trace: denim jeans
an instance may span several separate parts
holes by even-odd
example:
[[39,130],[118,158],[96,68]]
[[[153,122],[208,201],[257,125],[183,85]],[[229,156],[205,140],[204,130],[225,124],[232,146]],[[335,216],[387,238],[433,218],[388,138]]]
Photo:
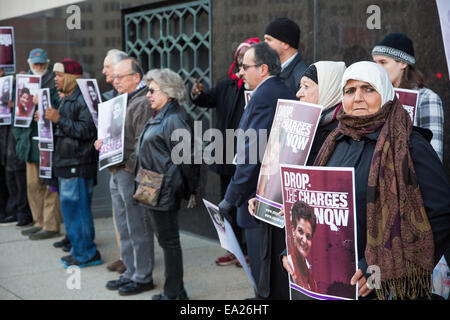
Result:
[[59,194],[62,213],[67,235],[72,245],[71,254],[78,262],[85,263],[94,257],[96,253],[96,246],[94,242],[95,234],[94,224],[91,209],[91,205],[94,183],[94,179],[87,179],[75,177],[76,178],[59,178],[60,193]]
[[165,269],[165,275],[164,294],[171,298],[176,298],[184,288],[183,279],[183,271],[182,252],[179,235],[178,214],[178,210],[166,211],[155,211],[149,210],[150,217],[160,246],[163,250]]

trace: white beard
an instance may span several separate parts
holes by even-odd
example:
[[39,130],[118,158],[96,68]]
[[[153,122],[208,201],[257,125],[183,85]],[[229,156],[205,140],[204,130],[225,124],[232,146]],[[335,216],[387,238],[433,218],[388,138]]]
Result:
[[37,70],[31,66],[33,65],[29,63],[30,70],[31,70],[34,75],[42,76],[47,72],[48,66],[47,64],[47,66],[44,70],[40,71],[41,70]]

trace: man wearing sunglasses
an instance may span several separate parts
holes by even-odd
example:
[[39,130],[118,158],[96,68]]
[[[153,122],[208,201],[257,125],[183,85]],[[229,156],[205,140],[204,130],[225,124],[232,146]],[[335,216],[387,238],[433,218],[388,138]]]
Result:
[[[111,176],[110,181],[110,189],[115,220],[120,237],[120,251],[122,260],[127,269],[118,280],[107,281],[106,287],[110,290],[118,290],[120,295],[132,295],[154,288],[152,275],[154,259],[154,253],[153,230],[146,218],[145,209],[134,204],[133,198],[134,188],[135,146],[146,122],[153,114],[150,103],[146,96],[148,90],[146,85],[142,80],[143,72],[138,62],[133,58],[125,58],[115,65],[112,77],[114,86],[119,95],[127,93],[128,97],[124,133],[124,159],[122,163],[109,167]],[[102,141],[97,139],[95,146],[100,151]]]
[[[244,228],[247,242],[247,248],[252,274],[257,284],[257,298],[288,299],[288,278],[279,266],[277,259],[278,255],[284,250],[284,230],[272,226],[266,223],[257,223],[248,211],[248,200],[255,196],[262,157],[257,156],[264,154],[264,150],[257,150],[260,145],[260,131],[265,129],[269,137],[278,99],[295,99],[295,94],[283,82],[279,76],[281,69],[280,57],[267,43],[263,42],[251,46],[245,54],[240,72],[253,94],[242,116],[239,127],[244,132],[256,131],[256,135],[250,135],[246,136],[244,147],[238,145],[236,170],[227,189],[224,199],[219,205],[219,210],[227,219],[233,207],[237,207],[237,219],[238,225]],[[268,253],[260,257],[260,251]],[[250,153],[255,151],[259,153],[255,156]],[[271,287],[271,283],[276,283],[276,288]],[[250,161],[256,158],[256,164]],[[274,262],[276,267],[272,267]]]

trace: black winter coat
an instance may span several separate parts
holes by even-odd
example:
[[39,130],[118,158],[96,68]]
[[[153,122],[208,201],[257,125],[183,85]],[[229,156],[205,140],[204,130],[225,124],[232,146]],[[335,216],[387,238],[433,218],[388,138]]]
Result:
[[[245,106],[245,102],[244,93],[245,89],[243,85],[238,89],[238,80],[227,78],[219,82],[216,87],[205,90],[195,99],[191,99],[193,103],[202,108],[215,108],[216,112],[215,117],[215,128],[219,130],[224,138],[223,149],[223,159],[222,164],[213,163],[209,168],[217,174],[232,177],[235,171],[235,165],[226,163],[226,146],[233,143],[232,141],[225,141],[226,129],[237,129]],[[233,145],[236,147],[236,140]]]
[[299,90],[299,86],[301,78],[308,67],[308,66],[304,61],[299,51],[297,55],[289,64],[285,69],[281,72],[280,77],[282,80],[294,94]]
[[177,129],[184,130],[189,136],[182,139],[191,138],[190,144],[189,157],[192,164],[193,156],[193,140],[192,129],[189,125],[187,117],[177,102],[171,101],[162,108],[156,116],[149,119],[146,124],[140,136],[136,150],[136,159],[135,172],[142,168],[156,172],[164,175],[163,182],[160,193],[157,206],[152,207],[139,202],[140,205],[155,211],[167,211],[178,210],[182,198],[186,198],[191,194],[195,193],[199,180],[199,174],[192,174],[196,171],[194,165],[184,164],[174,164],[171,157],[173,148],[179,144],[185,142],[184,140],[180,142],[171,140],[172,133]]
[[[94,147],[94,143],[97,137],[97,130],[90,112],[81,93],[80,89],[77,86],[75,90],[69,97],[64,97],[61,101],[58,109],[60,116],[58,123],[54,124],[55,128],[54,138],[55,140],[55,149],[53,159],[55,170],[59,168],[82,167],[97,167],[98,153]],[[92,178],[81,175],[74,175],[79,177]]]
[[[409,147],[425,208],[433,232],[435,247],[435,264],[439,261],[450,241],[450,185],[439,158],[431,145],[420,132],[426,130],[414,127],[410,140]],[[326,166],[333,167],[355,167],[355,182],[357,217],[358,257],[363,258],[366,245],[366,206],[367,184],[370,166],[374,149],[380,132],[364,135],[359,142],[345,135],[338,136],[336,148]],[[367,268],[361,270],[365,272]],[[362,264],[360,260],[360,269]]]

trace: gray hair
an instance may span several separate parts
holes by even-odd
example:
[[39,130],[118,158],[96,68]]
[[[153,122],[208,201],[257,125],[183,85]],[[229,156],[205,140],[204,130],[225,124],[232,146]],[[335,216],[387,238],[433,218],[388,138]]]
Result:
[[164,93],[170,98],[177,100],[177,102],[181,104],[185,100],[186,96],[186,88],[183,80],[181,76],[169,69],[165,68],[166,69],[153,69],[149,71],[146,75],[144,79],[148,86],[151,81],[155,81],[159,85],[162,92]]
[[129,57],[128,56],[124,51],[123,51],[116,49],[111,49],[107,52],[106,57],[108,57],[110,56],[112,60],[112,64],[115,65],[121,61]]

